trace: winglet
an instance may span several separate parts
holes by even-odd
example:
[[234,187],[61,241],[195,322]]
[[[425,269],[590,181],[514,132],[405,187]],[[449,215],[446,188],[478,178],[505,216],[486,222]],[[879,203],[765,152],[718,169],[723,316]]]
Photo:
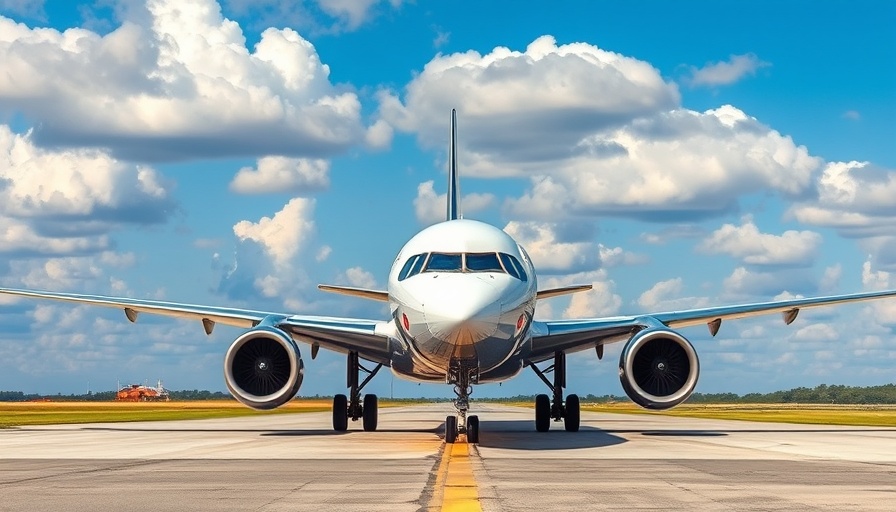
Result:
[[458,184],[456,153],[456,110],[452,108],[451,115],[451,121],[449,142],[448,167],[449,180],[447,198],[447,220],[455,220],[461,218],[460,207],[460,198]]

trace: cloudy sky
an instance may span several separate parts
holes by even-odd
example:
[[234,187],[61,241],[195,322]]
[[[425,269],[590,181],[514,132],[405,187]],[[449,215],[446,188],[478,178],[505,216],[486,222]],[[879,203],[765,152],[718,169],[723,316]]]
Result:
[[[446,144],[450,108],[458,109],[464,215],[499,225],[528,248],[540,272],[541,287],[592,282],[594,292],[543,302],[536,313],[542,318],[602,316],[896,287],[896,4],[888,1],[776,2],[568,2],[561,10],[509,1],[470,5],[400,0],[192,0],[98,0],[92,3],[45,0],[0,0],[0,285],[249,307],[285,312],[383,318],[382,305],[316,291],[319,282],[384,288],[390,264],[405,240],[444,215]],[[113,389],[116,383],[163,380],[169,388],[223,390],[222,355],[239,331],[222,327],[206,338],[199,324],[145,316],[132,326],[119,311],[2,298],[0,305],[0,389],[47,393]],[[703,371],[697,391],[761,392],[821,384],[875,385],[896,379],[896,301],[807,312],[787,328],[778,316],[726,323],[715,339],[703,327],[684,330],[701,354]],[[599,363],[591,351],[570,358],[570,391],[622,394],[616,375],[617,345]],[[305,396],[343,391],[345,358],[324,353],[312,362],[306,351]],[[449,388],[405,383],[384,373],[367,388],[385,396],[448,396]],[[476,389],[481,396],[542,392],[542,383],[528,371],[507,384]]]

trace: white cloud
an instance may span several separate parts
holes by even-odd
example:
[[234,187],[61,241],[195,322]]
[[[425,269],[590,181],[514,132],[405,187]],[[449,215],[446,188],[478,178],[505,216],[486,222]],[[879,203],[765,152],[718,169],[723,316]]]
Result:
[[[618,313],[622,303],[622,299],[615,291],[615,282],[609,278],[605,269],[599,269],[557,276],[548,276],[539,279],[539,289],[547,289],[573,285],[591,284],[593,290],[571,294],[567,307],[562,311],[562,318],[588,318],[608,316]],[[540,300],[536,309],[536,318],[541,319],[551,319],[554,312],[554,306],[563,303],[563,299],[559,298]]]
[[738,81],[747,76],[754,76],[758,69],[770,66],[770,63],[762,61],[753,53],[738,55],[731,55],[727,61],[708,63],[701,68],[690,67],[691,75],[687,80],[692,86],[708,86],[729,85]]
[[[446,220],[447,194],[436,194],[434,187],[434,181],[430,180],[419,185],[414,203],[416,217],[421,224],[428,225]],[[460,210],[465,217],[488,208],[494,203],[495,198],[493,194],[485,194],[473,193],[462,196]]]
[[[805,147],[793,144],[792,140],[765,126],[730,105],[721,108],[700,113],[684,110],[676,110],[634,120],[623,128],[597,133],[582,141],[583,154],[568,154],[568,158],[556,164],[552,173],[532,176],[530,190],[509,204],[511,211],[519,215],[561,217],[570,214],[612,214],[673,221],[696,215],[716,215],[736,208],[739,196],[762,190],[774,191],[787,197],[803,193],[810,185],[813,174],[820,166],[820,160],[809,155]],[[607,147],[621,148],[609,154],[600,154]]]
[[269,156],[258,159],[256,168],[246,167],[240,169],[230,184],[230,189],[235,192],[245,194],[290,193],[294,194],[303,193],[324,189],[329,186],[329,178],[328,174],[330,165],[327,160]]
[[785,265],[810,266],[816,257],[822,238],[819,234],[811,231],[803,231],[787,230],[781,236],[761,232],[749,216],[742,219],[742,225],[725,224],[714,232],[699,245],[700,250],[713,254],[725,254],[740,259],[742,263],[750,265]]
[[15,134],[7,125],[0,125],[0,253],[24,255],[30,254],[65,255],[97,252],[111,247],[109,232],[123,224],[152,224],[162,222],[173,213],[175,205],[167,186],[152,168],[120,162],[102,151],[85,149],[71,150],[46,150],[34,145],[31,133]]
[[157,160],[256,154],[320,157],[335,154],[363,140],[364,130],[360,121],[360,104],[356,94],[335,88],[329,81],[329,70],[309,42],[291,29],[266,29],[250,54],[239,24],[222,17],[218,4],[212,0],[148,0],[145,10],[132,9],[119,27],[105,35],[74,28],[61,32],[51,29],[33,29],[0,16],[0,70],[0,111],[20,111],[41,126],[34,136],[42,144],[104,147],[121,156],[143,160]]
[[377,285],[376,280],[372,273],[360,267],[353,267],[346,270],[338,279],[338,283],[344,283],[350,286],[368,289],[376,289]]
[[701,297],[682,297],[683,285],[683,279],[679,277],[659,282],[640,295],[637,302],[639,306],[648,311],[671,310],[679,310],[710,306],[709,298]]
[[524,247],[530,256],[536,269],[542,273],[549,272],[579,270],[589,267],[597,268],[600,263],[598,247],[590,241],[560,241],[557,232],[558,226],[552,223],[528,221],[511,221],[502,229]]
[[452,108],[458,109],[461,125],[459,154],[464,167],[477,175],[497,175],[503,172],[482,159],[497,150],[506,151],[509,159],[526,161],[551,159],[558,151],[568,151],[593,129],[616,125],[622,120],[675,104],[679,97],[675,85],[664,82],[658,71],[647,63],[583,43],[576,43],[558,46],[552,36],[543,36],[533,41],[523,53],[499,46],[485,56],[474,51],[437,56],[405,87],[403,103],[395,93],[384,92],[380,96],[380,112],[383,118],[402,131],[415,132],[425,144],[441,148],[444,138],[443,128]]
[[531,180],[530,190],[506,204],[511,215],[524,218],[564,218],[568,216],[612,214],[677,221],[729,212],[738,207],[737,200],[744,194],[769,190],[789,197],[805,193],[822,162],[791,140],[730,105],[697,113],[680,107],[677,87],[646,62],[581,43],[558,45],[550,35],[534,40],[523,52],[500,47],[485,55],[472,51],[434,57],[400,94],[381,91],[379,115],[399,130],[415,133],[423,144],[440,148],[445,142],[443,128],[453,107],[459,111],[459,160],[465,171],[478,177],[525,176]]
[[817,195],[815,200],[797,203],[789,211],[789,215],[803,223],[835,228],[845,235],[850,236],[896,235],[896,201],[892,201],[896,194],[896,171],[876,168],[867,162],[850,161],[852,162],[831,162],[826,165],[816,184]]
[[233,228],[234,234],[242,241],[250,240],[258,243],[277,266],[288,266],[291,260],[304,248],[304,244],[314,231],[315,227],[313,216],[315,200],[306,198],[294,198],[272,217],[264,217],[255,223],[244,220],[237,223]]
[[853,121],[857,121],[861,120],[861,113],[855,110],[849,110],[843,113],[843,118]]

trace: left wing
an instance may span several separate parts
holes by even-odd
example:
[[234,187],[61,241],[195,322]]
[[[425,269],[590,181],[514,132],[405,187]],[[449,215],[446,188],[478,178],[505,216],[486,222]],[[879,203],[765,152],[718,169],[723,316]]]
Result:
[[45,299],[122,309],[130,322],[135,322],[141,312],[179,318],[200,321],[206,333],[210,334],[217,323],[244,328],[252,328],[267,319],[272,319],[274,325],[292,334],[296,340],[340,352],[357,351],[361,357],[388,366],[389,362],[388,322],[363,319],[292,315],[274,312],[178,303],[162,301],[55,292],[0,288],[0,294]]
[[651,327],[665,326],[671,328],[679,328],[702,324],[706,324],[714,337],[717,333],[723,320],[730,320],[782,312],[786,324],[792,323],[802,309],[854,302],[896,297],[896,290],[777,301],[729,306],[696,309],[640,315],[577,320],[535,321],[532,325],[532,344],[528,359],[536,363],[553,356],[556,351],[572,352],[626,340],[639,331]]

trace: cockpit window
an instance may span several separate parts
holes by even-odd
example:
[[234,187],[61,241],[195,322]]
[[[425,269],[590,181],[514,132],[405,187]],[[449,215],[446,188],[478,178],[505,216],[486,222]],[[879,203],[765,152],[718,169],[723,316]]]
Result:
[[398,280],[401,281],[419,273],[425,261],[427,254],[419,254],[409,258],[399,273]]
[[499,261],[496,253],[469,253],[465,255],[465,269],[470,272],[496,272],[505,273]]
[[432,253],[426,266],[425,271],[428,272],[458,272],[462,271],[462,254]]
[[508,273],[509,274],[518,279],[525,282],[527,281],[527,276],[524,269],[518,260],[514,256],[503,253],[499,254],[500,259]]

